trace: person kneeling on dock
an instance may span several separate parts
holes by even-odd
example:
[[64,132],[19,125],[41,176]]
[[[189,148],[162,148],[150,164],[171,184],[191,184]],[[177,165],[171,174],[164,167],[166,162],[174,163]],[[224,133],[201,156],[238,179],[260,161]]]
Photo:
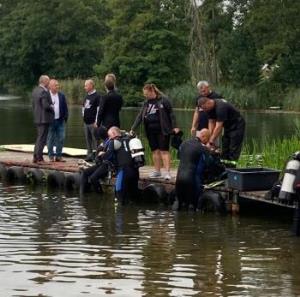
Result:
[[224,171],[224,167],[221,163],[218,154],[215,150],[209,149],[206,145],[210,137],[210,133],[208,129],[203,129],[196,132],[196,137],[185,141],[179,146],[179,157],[180,161],[177,173],[175,189],[178,202],[178,211],[183,207],[190,208],[196,210],[200,201],[204,183],[211,182],[218,179]]
[[116,196],[120,202],[125,203],[130,198],[135,198],[138,192],[138,185],[139,173],[138,168],[144,165],[144,153],[140,141],[136,138],[131,139],[127,134],[123,135],[118,127],[113,126],[108,131],[108,138],[102,146],[100,145],[97,155],[97,164],[91,167],[86,169],[82,172],[81,185],[81,192],[84,192],[89,180],[97,192],[102,192],[102,189],[98,179],[107,177],[110,171],[113,167],[116,172],[115,192]]

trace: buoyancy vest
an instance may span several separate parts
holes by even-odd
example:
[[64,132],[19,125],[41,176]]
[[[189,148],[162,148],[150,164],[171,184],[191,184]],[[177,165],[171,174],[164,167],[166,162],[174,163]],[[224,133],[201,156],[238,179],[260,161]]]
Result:
[[114,138],[114,143],[116,158],[116,166],[120,168],[127,166],[133,166],[133,163],[129,145],[130,138],[126,136],[122,136],[115,139]]
[[[184,179],[192,181],[195,179],[195,174],[202,174],[201,178],[204,183],[209,183],[218,179],[225,170],[225,168],[220,159],[218,154],[212,152],[196,138],[193,138],[182,143],[179,150],[179,154],[180,162],[177,175],[177,179]],[[199,172],[199,167],[203,168],[203,172]]]

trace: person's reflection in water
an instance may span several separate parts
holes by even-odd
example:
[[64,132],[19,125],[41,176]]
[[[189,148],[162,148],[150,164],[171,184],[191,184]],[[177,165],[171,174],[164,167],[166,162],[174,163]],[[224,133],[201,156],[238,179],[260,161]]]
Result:
[[239,252],[240,241],[236,232],[237,224],[236,218],[220,217],[213,214],[203,214],[195,213],[191,214],[181,213],[176,216],[175,222],[176,228],[176,239],[175,248],[178,255],[183,255],[178,259],[177,266],[178,271],[188,269],[196,276],[192,276],[194,292],[209,292],[213,296],[226,296],[234,294],[241,280],[241,256]]
[[144,212],[140,210],[139,217],[140,232],[146,240],[143,246],[144,272],[143,290],[144,296],[151,297],[155,295],[165,296],[169,296],[170,291],[169,276],[173,266],[176,255],[176,251],[173,247],[175,234],[173,217],[167,213],[148,210]]
[[58,253],[56,247],[60,244],[62,240],[61,238],[67,235],[67,231],[62,226],[59,222],[67,220],[65,209],[64,197],[61,195],[57,195],[54,193],[48,193],[38,192],[36,188],[34,194],[36,198],[36,209],[38,218],[33,227],[37,235],[36,240],[36,249],[38,252],[35,256],[39,265],[41,260],[44,267],[49,266],[49,271],[45,271],[37,272],[38,276],[31,279],[39,283],[43,283],[48,281],[57,274],[55,271],[52,264],[54,255],[55,257]]

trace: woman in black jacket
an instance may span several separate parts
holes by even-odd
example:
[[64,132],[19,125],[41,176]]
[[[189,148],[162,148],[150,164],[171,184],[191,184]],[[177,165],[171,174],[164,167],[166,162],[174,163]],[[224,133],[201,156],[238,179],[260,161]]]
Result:
[[171,104],[167,97],[163,95],[161,91],[153,84],[146,84],[143,88],[143,94],[146,99],[131,129],[132,134],[142,121],[143,122],[146,134],[152,153],[152,155],[155,171],[148,176],[151,178],[158,178],[162,177],[161,172],[161,160],[166,171],[164,178],[167,180],[171,180],[170,167],[171,160],[169,150],[170,136],[173,132],[178,133],[179,130],[176,126],[176,121]]

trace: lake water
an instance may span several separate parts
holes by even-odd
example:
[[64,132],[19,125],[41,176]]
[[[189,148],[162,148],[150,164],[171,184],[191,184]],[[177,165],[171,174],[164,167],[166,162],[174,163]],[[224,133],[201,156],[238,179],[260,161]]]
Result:
[[[273,216],[265,212],[259,215],[256,211],[238,216],[180,212],[176,213],[164,206],[131,204],[125,207],[118,206],[115,202],[112,194],[109,190],[102,197],[92,194],[83,199],[76,193],[67,193],[51,190],[44,187],[36,188],[0,181],[0,296],[34,296],[39,297],[60,296],[148,296],[300,296],[300,239],[291,234],[291,217]],[[0,102],[0,144],[15,143],[33,143],[35,136],[30,106],[17,100]],[[298,115],[258,114],[246,114],[247,126],[247,139],[265,137],[282,137],[290,135],[295,131],[294,123],[297,119]],[[79,107],[72,107],[70,112],[71,116],[67,128],[66,146],[84,147],[82,126]],[[178,121],[185,130],[189,130],[191,112],[178,112]],[[129,127],[137,111],[125,111],[122,115],[125,129]]]
[[[34,143],[35,139],[35,128],[32,122],[32,113],[31,108],[28,103],[21,100],[16,99],[12,100],[0,101],[0,114],[1,144],[26,143]],[[300,115],[291,113],[265,113],[249,112],[244,114],[246,122],[246,137],[245,142],[250,144],[254,138],[259,143],[267,138],[271,139],[288,137],[295,134],[297,127],[300,127]],[[81,108],[77,106],[69,107],[70,111],[70,116],[66,130],[66,138],[65,145],[71,147],[85,148],[85,143],[82,125]],[[185,137],[188,137],[191,125],[192,111],[176,111],[178,125],[185,133]],[[129,130],[137,114],[137,110],[122,110],[121,117],[122,128]],[[143,133],[142,125],[138,131],[139,135]]]

